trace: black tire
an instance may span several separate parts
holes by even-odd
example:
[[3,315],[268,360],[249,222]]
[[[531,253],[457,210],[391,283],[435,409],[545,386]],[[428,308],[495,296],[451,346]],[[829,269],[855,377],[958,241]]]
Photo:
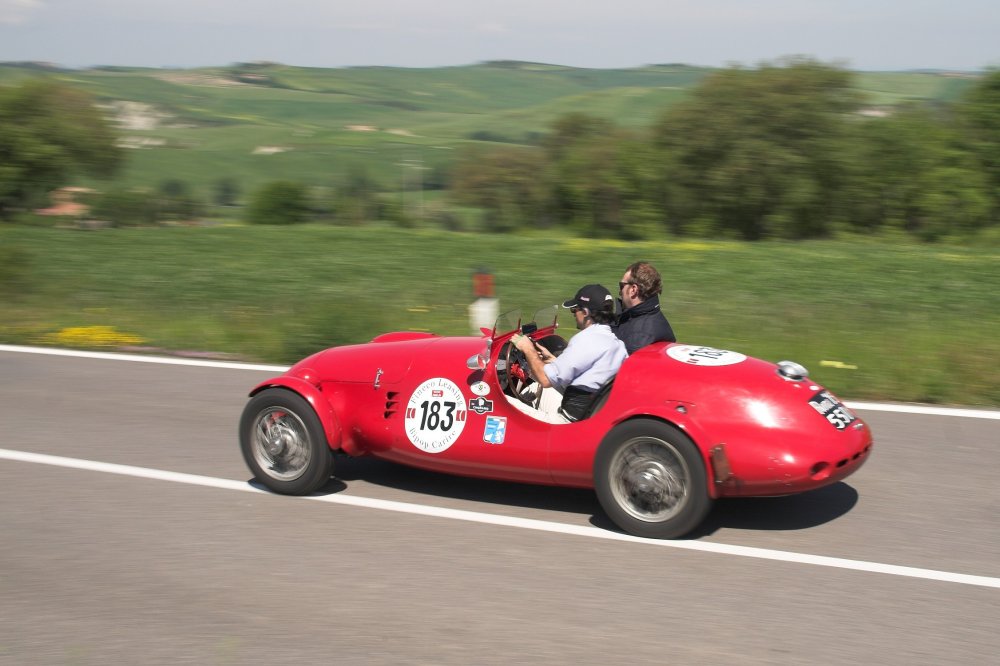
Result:
[[651,419],[635,419],[617,426],[607,434],[598,449],[594,463],[594,485],[600,504],[610,519],[625,532],[636,536],[665,539],[681,537],[691,531],[704,519],[711,507],[712,501],[708,494],[705,466],[698,448],[682,431],[671,425]]
[[329,480],[333,469],[333,455],[327,443],[320,420],[309,403],[299,395],[287,389],[274,388],[263,391],[252,398],[245,407],[240,422],[239,433],[241,450],[246,463],[257,480],[274,492],[291,495],[304,495],[315,491]]

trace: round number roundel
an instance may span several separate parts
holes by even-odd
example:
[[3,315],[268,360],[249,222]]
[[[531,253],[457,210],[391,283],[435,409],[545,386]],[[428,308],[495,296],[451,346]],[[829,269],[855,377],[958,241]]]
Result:
[[701,346],[689,345],[674,345],[667,350],[667,354],[673,359],[690,365],[707,366],[722,366],[736,364],[746,360],[746,356],[741,353]]
[[420,384],[412,394],[407,405],[404,427],[408,438],[415,447],[427,453],[439,453],[449,448],[457,439],[464,428],[467,411],[464,397],[458,386],[448,378],[432,378]]

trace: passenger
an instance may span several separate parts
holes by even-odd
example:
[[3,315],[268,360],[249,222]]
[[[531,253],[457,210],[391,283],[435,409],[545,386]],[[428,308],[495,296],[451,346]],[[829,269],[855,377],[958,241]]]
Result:
[[573,298],[562,303],[573,313],[579,333],[571,338],[565,350],[557,357],[543,348],[536,347],[529,337],[517,334],[512,341],[527,359],[531,375],[543,389],[553,387],[563,394],[559,413],[574,422],[584,416],[595,392],[617,373],[627,354],[624,343],[615,336],[610,326],[614,319],[614,299],[610,292],[601,285],[592,284],[582,287]]
[[660,274],[650,263],[640,261],[629,265],[619,285],[622,310],[617,323],[612,327],[615,333],[624,343],[630,355],[640,348],[657,341],[677,342],[672,328],[661,310],[659,295],[662,291],[662,282]]

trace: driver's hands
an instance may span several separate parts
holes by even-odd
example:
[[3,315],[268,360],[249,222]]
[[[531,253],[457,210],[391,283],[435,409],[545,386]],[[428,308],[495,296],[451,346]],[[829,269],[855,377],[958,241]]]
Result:
[[518,334],[512,337],[512,342],[515,346],[519,350],[526,355],[535,354],[544,362],[548,362],[555,358],[552,354],[542,347],[537,345],[531,337],[522,334]]
[[516,348],[526,355],[532,353],[537,353],[534,346],[532,339],[528,336],[522,334],[513,335],[512,342]]

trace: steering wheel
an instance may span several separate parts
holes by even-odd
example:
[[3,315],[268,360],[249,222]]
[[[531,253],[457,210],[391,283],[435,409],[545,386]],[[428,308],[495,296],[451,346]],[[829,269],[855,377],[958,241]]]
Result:
[[527,369],[529,367],[526,356],[509,340],[503,353],[505,359],[506,367],[505,384],[504,388],[509,394],[530,406],[537,409],[540,403],[542,394],[540,386],[534,399],[523,395],[524,389],[534,382]]

